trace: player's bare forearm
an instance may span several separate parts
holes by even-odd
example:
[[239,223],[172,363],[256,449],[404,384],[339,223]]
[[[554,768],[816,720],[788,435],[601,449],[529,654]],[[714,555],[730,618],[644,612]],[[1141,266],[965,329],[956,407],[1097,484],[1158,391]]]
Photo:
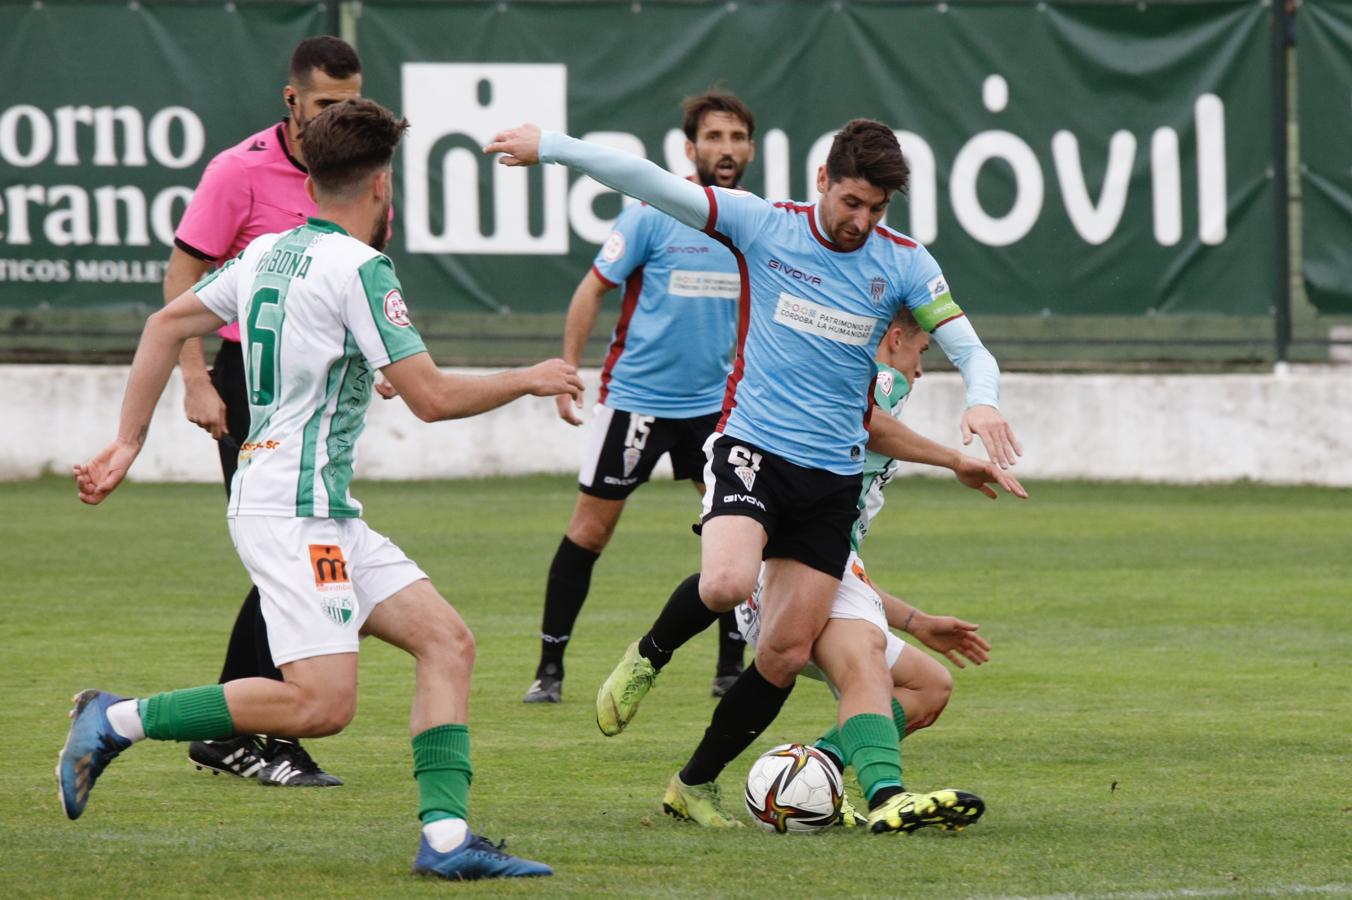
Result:
[[563,342],[563,360],[575,366],[579,365],[592,332],[606,293],[612,288],[601,280],[594,271],[589,271],[576,288],[571,299],[565,323]]
[[[192,288],[210,269],[211,264],[175,247],[171,253],[163,284],[163,298],[166,305]],[[206,382],[209,378],[201,338],[195,336],[186,340],[179,354],[179,362],[185,382]]]
[[962,455],[959,451],[944,446],[919,434],[894,418],[884,415],[874,415],[871,420],[868,448],[891,458],[953,470],[959,466]]
[[469,417],[495,409],[526,395],[545,396],[565,395],[580,396],[582,385],[574,367],[560,359],[546,361],[527,369],[517,369],[486,376],[472,376],[443,373],[438,370],[427,353],[423,352],[386,366],[382,371],[413,413],[421,420],[429,422]]
[[874,587],[882,603],[886,620],[889,627],[905,632],[909,630],[909,626],[915,614],[920,612],[916,607],[884,591],[880,590]]

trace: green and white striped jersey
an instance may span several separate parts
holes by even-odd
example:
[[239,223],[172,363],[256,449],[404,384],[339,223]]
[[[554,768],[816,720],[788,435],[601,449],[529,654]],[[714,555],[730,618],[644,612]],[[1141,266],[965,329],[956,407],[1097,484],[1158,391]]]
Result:
[[[871,450],[866,452],[861,493],[858,500],[859,516],[851,532],[851,547],[857,554],[872,522],[884,504],[883,491],[895,474],[898,467],[897,461]],[[903,373],[877,361],[874,398],[877,409],[899,419],[911,387]]]
[[199,282],[193,290],[205,305],[225,321],[240,321],[251,421],[249,437],[241,447],[228,512],[229,516],[358,517],[362,507],[350,496],[356,442],[364,428],[376,369],[426,350],[420,336],[410,322],[391,260],[331,222],[311,218],[303,226],[284,233],[259,236],[234,258]]

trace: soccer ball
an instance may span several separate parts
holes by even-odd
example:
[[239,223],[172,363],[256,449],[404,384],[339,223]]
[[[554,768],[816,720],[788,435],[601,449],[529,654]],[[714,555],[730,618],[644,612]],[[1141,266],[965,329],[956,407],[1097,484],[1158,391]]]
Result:
[[841,775],[827,756],[816,748],[799,744],[785,744],[772,749],[758,758],[749,771],[745,792],[745,803],[754,820],[764,829],[781,833],[794,832],[803,834],[832,826],[838,818],[843,794]]

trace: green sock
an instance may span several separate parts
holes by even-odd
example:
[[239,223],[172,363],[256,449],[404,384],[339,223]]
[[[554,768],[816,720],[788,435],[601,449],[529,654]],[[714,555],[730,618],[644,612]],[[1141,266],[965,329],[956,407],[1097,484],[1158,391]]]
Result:
[[847,751],[849,764],[854,767],[861,788],[869,799],[881,788],[902,786],[898,735],[895,723],[886,716],[874,714],[861,714],[849,718],[840,728],[842,747]]
[[447,724],[428,729],[413,737],[414,776],[419,788],[419,817],[424,824],[447,818],[466,819],[468,793],[472,777],[470,757],[470,742],[467,724]]
[[223,739],[234,735],[234,725],[225,698],[223,685],[215,684],[161,693],[139,701],[138,708],[146,736],[153,739],[182,741]]
[[893,719],[899,736],[899,740],[903,740],[906,735],[906,714],[904,708],[895,697],[892,700],[892,707]]
[[841,748],[842,741],[839,726],[834,726],[820,737],[815,744],[816,747],[829,752],[842,762],[842,767],[849,762],[847,756]]

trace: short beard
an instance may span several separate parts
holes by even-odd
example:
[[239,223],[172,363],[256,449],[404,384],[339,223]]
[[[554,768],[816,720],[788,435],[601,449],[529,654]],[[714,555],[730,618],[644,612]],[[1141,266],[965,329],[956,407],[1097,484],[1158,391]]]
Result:
[[[717,161],[715,167],[707,169],[697,162],[696,165],[696,177],[702,185],[709,187],[716,187],[721,186],[718,180],[716,172]],[[734,187],[740,183],[745,170],[745,166],[737,168],[732,184],[725,187]]]
[[368,243],[373,249],[383,253],[387,246],[391,237],[390,216],[390,204],[385,204],[373,225],[371,238]]

